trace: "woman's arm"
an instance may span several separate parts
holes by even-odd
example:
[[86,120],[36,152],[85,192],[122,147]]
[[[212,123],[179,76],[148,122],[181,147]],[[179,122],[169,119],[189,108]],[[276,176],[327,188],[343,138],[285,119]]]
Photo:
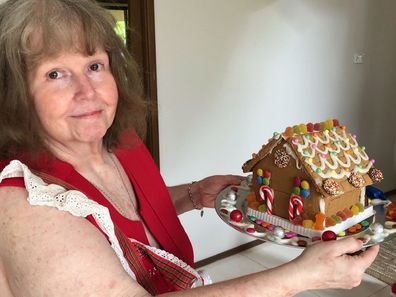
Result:
[[[193,183],[169,187],[168,190],[177,212],[178,215],[191,210],[196,206],[197,208],[208,207],[214,208],[215,200],[219,192],[230,185],[239,185],[241,181],[245,179],[245,177],[233,175],[214,175]],[[195,202],[195,206],[191,200],[191,198]],[[191,197],[190,198],[189,189],[190,188]]]
[[[26,201],[27,193],[24,189],[5,187],[0,190],[0,255],[9,284],[14,296],[94,296],[131,296],[150,296],[147,292],[127,275],[106,239],[96,228],[83,218],[75,217],[68,213],[44,206],[32,206]],[[353,253],[362,247],[360,240],[350,239],[316,244],[305,250],[301,256],[291,262],[276,268],[205,287],[181,292],[167,294],[167,296],[275,296],[291,296],[304,290],[331,287],[350,288],[359,284],[364,271],[374,259],[378,251],[378,247],[373,247],[358,256],[348,256],[347,253]]]

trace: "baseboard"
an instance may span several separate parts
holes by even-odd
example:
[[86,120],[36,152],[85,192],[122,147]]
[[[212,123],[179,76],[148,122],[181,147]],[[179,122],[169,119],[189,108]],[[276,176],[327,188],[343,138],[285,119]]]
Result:
[[[197,268],[205,266],[214,262],[239,253],[243,251],[259,245],[265,242],[260,240],[259,240],[255,240],[231,249],[215,255],[205,259],[198,261],[194,264],[194,267]],[[384,193],[386,197],[396,195],[396,189],[394,189]]]
[[195,269],[200,267],[205,266],[214,262],[231,256],[239,253],[243,251],[259,245],[265,242],[261,240],[255,240],[236,247],[210,257],[196,262],[194,265]]

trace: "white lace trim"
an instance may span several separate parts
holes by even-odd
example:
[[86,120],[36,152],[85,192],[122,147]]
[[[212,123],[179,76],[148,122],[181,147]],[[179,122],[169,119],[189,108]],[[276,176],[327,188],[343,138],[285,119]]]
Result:
[[[75,216],[84,217],[92,215],[99,226],[109,238],[112,247],[120,261],[125,271],[136,281],[136,277],[130,268],[124,256],[114,231],[114,226],[107,208],[90,199],[80,191],[74,190],[67,190],[61,186],[54,184],[47,184],[39,177],[32,173],[26,165],[17,160],[13,160],[3,170],[0,174],[0,183],[4,178],[20,177],[24,177],[25,186],[28,193],[27,201],[33,205],[38,205],[54,207],[60,210],[68,212]],[[160,256],[174,263],[197,277],[197,282],[192,286],[196,286],[205,279],[204,284],[211,283],[209,276],[201,277],[204,273],[196,271],[190,266],[172,254],[157,248],[145,245],[145,247]],[[132,242],[137,240],[130,239]]]

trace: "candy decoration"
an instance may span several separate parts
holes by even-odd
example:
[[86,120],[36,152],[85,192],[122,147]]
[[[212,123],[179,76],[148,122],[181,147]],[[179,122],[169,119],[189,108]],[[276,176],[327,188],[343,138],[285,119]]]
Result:
[[323,230],[325,226],[325,221],[326,217],[325,214],[321,213],[317,213],[315,216],[315,222],[313,226],[313,229],[318,230]]
[[294,132],[293,133],[293,128],[291,127],[287,127],[284,132],[285,133],[283,133],[286,138],[293,136]]
[[295,216],[293,220],[291,222],[292,224],[298,226],[302,226],[303,220],[301,216]]
[[322,236],[322,240],[325,241],[327,241],[336,240],[337,236],[333,231],[328,230],[324,232],[323,232]]
[[269,185],[270,181],[270,178],[264,178],[263,181],[264,186],[265,185]]
[[375,168],[371,168],[368,174],[369,174],[370,178],[374,181],[372,182],[379,182],[383,180],[383,175],[382,173],[379,169]]
[[340,125],[338,120],[337,119],[333,119],[333,126],[336,127]]
[[230,214],[230,219],[235,222],[240,222],[242,220],[243,216],[241,211],[237,209],[233,210]]
[[304,124],[300,124],[299,127],[301,135],[302,134],[306,134],[308,131],[307,130],[307,126]]
[[343,194],[343,192],[339,183],[332,179],[328,179],[323,182],[323,188],[326,192],[327,193],[333,196],[335,196]]
[[306,189],[302,189],[300,192],[300,195],[304,198],[308,198],[310,195],[310,191]]
[[271,176],[271,172],[268,170],[264,170],[263,175],[264,178],[270,178]]
[[258,170],[257,168],[257,175],[259,176],[263,176],[263,171],[260,167]]
[[263,184],[263,177],[261,176],[257,176],[256,179],[258,184],[261,185]]
[[293,132],[296,134],[300,134],[300,129],[298,125],[294,125],[296,126],[293,126]]
[[304,180],[301,182],[301,188],[304,189],[308,190],[310,187],[308,182]]
[[299,187],[301,185],[301,181],[299,177],[294,177],[293,181],[293,185]]
[[286,152],[284,149],[278,149],[274,154],[274,162],[276,166],[280,168],[284,168],[287,167],[290,161],[290,157]]
[[302,225],[303,227],[308,229],[312,229],[314,222],[311,220],[303,220]]
[[364,186],[365,182],[363,177],[360,175],[354,172],[351,172],[350,176],[348,178],[348,182],[353,186],[356,188],[360,188]]
[[307,126],[307,131],[309,132],[313,132],[314,128],[314,127],[313,123],[308,123]]
[[262,200],[266,202],[267,209],[267,213],[272,214],[272,208],[274,196],[274,190],[270,187],[267,185],[263,185],[265,186],[261,186],[259,190],[259,194]]
[[314,130],[316,131],[320,131],[320,123],[315,123],[314,126]]
[[[303,203],[301,197],[297,195],[293,194],[292,194],[289,201],[289,207],[288,212],[289,216],[289,220],[292,221],[295,216],[299,216],[301,213],[303,209]],[[296,209],[295,207],[296,205]]]
[[298,195],[300,195],[300,190],[301,192],[300,187],[296,186],[292,188],[294,189],[292,190],[293,194]]
[[331,119],[329,119],[325,121],[325,125],[326,129],[330,129],[333,128],[333,120]]
[[273,231],[273,235],[278,238],[282,239],[285,235],[285,232],[283,228],[278,226],[276,226]]

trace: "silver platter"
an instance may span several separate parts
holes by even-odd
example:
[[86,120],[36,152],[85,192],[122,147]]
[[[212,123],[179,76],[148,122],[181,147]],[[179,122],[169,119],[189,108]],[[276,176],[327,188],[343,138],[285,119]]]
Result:
[[[247,210],[246,197],[252,190],[245,180],[238,186],[230,186],[220,192],[216,199],[215,206],[216,211],[220,218],[229,226],[242,233],[260,240],[272,242],[277,244],[290,246],[298,248],[304,248],[321,240],[313,239],[297,234],[293,234],[279,226],[275,226],[271,225],[266,227],[254,223],[247,214]],[[386,221],[385,215],[387,209],[382,205],[373,206],[376,214],[366,220],[370,225],[365,228],[362,228],[362,232],[336,237],[339,239],[350,236],[361,239],[364,244],[364,248],[383,242],[387,241],[396,236],[396,222]],[[242,219],[238,222],[231,220],[230,215],[233,210],[239,210],[242,215]]]

